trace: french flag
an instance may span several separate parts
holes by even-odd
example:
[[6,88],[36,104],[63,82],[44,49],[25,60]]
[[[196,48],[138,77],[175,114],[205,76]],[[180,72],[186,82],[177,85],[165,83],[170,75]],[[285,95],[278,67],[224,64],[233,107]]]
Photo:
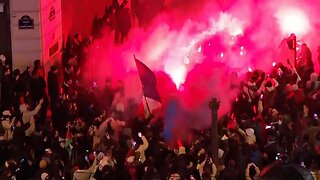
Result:
[[144,112],[144,116],[147,117],[155,110],[160,108],[162,103],[162,101],[158,91],[156,87],[157,85],[157,80],[155,74],[143,63],[134,56],[135,61],[140,79],[142,86],[143,94],[145,98],[144,98],[143,102]]

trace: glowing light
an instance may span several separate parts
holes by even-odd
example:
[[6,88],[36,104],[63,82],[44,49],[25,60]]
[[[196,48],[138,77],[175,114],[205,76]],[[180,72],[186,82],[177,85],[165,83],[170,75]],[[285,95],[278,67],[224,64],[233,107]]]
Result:
[[243,34],[243,25],[244,23],[231,15],[226,13],[220,13],[220,15],[218,23],[218,29],[219,31],[223,30],[227,30],[231,36],[236,36],[242,34]]
[[278,75],[281,76],[282,76],[283,72],[282,72],[281,68],[278,68]]
[[249,66],[248,69],[249,72],[253,72],[252,68]]
[[198,52],[199,54],[202,50],[202,47],[200,46],[199,45]]
[[244,47],[245,46],[241,46],[240,49],[240,56],[243,56],[245,54]]
[[181,65],[177,65],[176,67],[168,65],[168,66],[165,67],[165,71],[169,74],[173,81],[176,85],[177,89],[178,88],[184,83],[187,72],[187,70],[185,66]]
[[210,48],[211,44],[211,43],[209,43],[208,45]]
[[285,34],[295,33],[297,35],[303,35],[309,32],[310,28],[310,23],[308,18],[302,10],[297,8],[291,8],[283,7],[277,11],[276,15],[275,15],[278,20],[279,26],[280,24],[281,31]]
[[276,66],[276,62],[273,62],[272,65],[274,68]]
[[224,57],[224,53],[222,51],[220,54],[221,59],[222,58]]

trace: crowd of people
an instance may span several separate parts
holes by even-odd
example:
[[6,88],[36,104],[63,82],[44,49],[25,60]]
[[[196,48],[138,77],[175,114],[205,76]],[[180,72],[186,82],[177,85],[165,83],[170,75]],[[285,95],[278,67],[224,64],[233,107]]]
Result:
[[[296,165],[319,177],[320,159],[320,89],[319,73],[315,72],[311,52],[306,43],[302,45],[296,68],[290,62],[274,64],[273,69],[270,73],[259,70],[247,73],[245,80],[233,83],[231,88],[239,89],[238,97],[232,103],[232,109],[219,122],[219,135],[218,164],[212,161],[212,149],[210,129],[190,129],[188,142],[167,143],[163,135],[165,122],[163,117],[155,117],[151,114],[146,118],[143,113],[135,112],[125,98],[124,83],[120,80],[114,83],[112,78],[107,78],[104,87],[99,87],[95,82],[83,80],[81,71],[86,52],[91,40],[83,41],[81,35],[77,34],[68,43],[62,68],[53,65],[46,76],[39,60],[34,61],[34,65],[21,72],[17,69],[11,72],[4,56],[0,56],[1,113],[0,136],[0,179],[72,179],[77,180],[88,179],[92,180],[107,179],[222,179],[259,179],[264,176],[262,169],[273,164],[291,164]],[[119,14],[128,21],[127,0],[120,5],[112,6],[106,10],[106,16],[102,19],[118,31],[117,42],[123,42],[130,28],[129,23],[122,26],[114,22],[122,22]],[[95,32],[97,36],[99,39],[99,32]],[[237,76],[237,72],[230,75]]]
[[[309,48],[303,43],[299,62],[296,68],[289,63],[275,63],[271,74],[258,70],[245,74],[247,78],[240,83],[233,83],[231,88],[237,88],[241,91],[232,105],[232,109],[219,123],[219,164],[214,164],[212,158],[210,131],[206,129],[202,130],[190,130],[191,140],[175,146],[166,142],[163,136],[164,121],[162,117],[144,116],[137,113],[129,115],[124,96],[124,86],[122,81],[116,81],[116,87],[112,86],[112,79],[107,79],[104,88],[98,88],[95,83],[82,81],[79,64],[69,60],[64,70],[63,85],[59,84],[59,67],[52,66],[45,81],[43,69],[39,60],[35,60],[33,68],[27,67],[23,73],[16,69],[11,73],[4,56],[1,56],[1,105],[2,113],[0,131],[0,170],[2,178],[31,179],[215,179],[260,179],[260,169],[274,163],[288,163],[295,164],[315,173],[319,170],[320,154],[320,129],[318,116],[320,112],[320,86],[319,75],[314,70]],[[77,52],[76,42],[73,46],[73,52]],[[236,76],[236,72],[231,75]]]
[[117,45],[118,44],[122,43],[127,39],[130,28],[131,29],[132,25],[131,18],[132,20],[131,14],[132,14],[128,6],[128,0],[124,0],[120,5],[118,1],[113,1],[112,5],[106,7],[103,17],[99,18],[100,17],[96,17],[93,22],[92,31],[92,35],[94,39],[103,38],[106,34],[107,32],[110,37],[110,33],[114,33],[114,41]]
[[137,26],[141,28],[147,28],[155,17],[164,10],[165,4],[163,0],[130,0],[130,7],[128,0],[125,0],[120,3],[116,0],[113,0],[111,5],[106,7],[103,17],[96,17],[93,22],[92,31],[92,35],[93,39],[98,39],[106,36],[114,39],[114,44],[120,44],[124,42],[128,37],[129,32],[131,28]]

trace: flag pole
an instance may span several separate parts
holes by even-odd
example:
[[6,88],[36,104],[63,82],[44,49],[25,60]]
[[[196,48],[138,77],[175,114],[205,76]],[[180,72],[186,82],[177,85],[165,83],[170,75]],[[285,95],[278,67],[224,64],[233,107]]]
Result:
[[152,115],[151,114],[151,113],[147,99],[147,97],[145,95],[144,98],[146,102],[147,109],[149,114],[148,116]]
[[297,68],[297,41],[296,36],[294,36],[293,43],[294,43],[293,48],[294,46],[294,67]]

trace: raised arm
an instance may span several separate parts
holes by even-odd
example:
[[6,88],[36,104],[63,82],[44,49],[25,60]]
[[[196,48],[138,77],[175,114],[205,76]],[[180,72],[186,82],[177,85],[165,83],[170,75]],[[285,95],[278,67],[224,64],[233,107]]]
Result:
[[141,136],[141,138],[143,142],[142,146],[141,144],[139,148],[141,151],[144,151],[148,148],[149,144],[146,138],[144,137],[146,136]]
[[247,136],[245,132],[246,131],[244,131],[240,128],[237,129],[240,134],[244,137],[246,137]]
[[34,110],[29,113],[33,116],[37,114],[41,108],[43,101],[43,100],[42,98],[39,102],[39,103]]

